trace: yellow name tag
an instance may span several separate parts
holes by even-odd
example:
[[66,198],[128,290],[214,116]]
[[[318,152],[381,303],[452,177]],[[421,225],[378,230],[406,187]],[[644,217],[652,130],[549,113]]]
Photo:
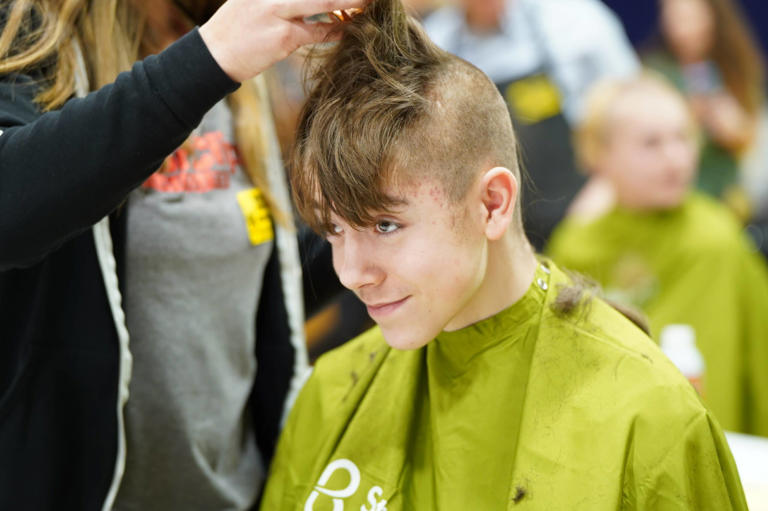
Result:
[[271,217],[266,203],[263,198],[261,190],[257,188],[254,188],[242,191],[237,194],[237,199],[246,224],[250,242],[254,245],[261,244],[274,239],[274,234]]
[[561,104],[559,91],[556,87],[546,76],[539,75],[512,83],[507,88],[505,92],[506,99],[520,121],[529,124],[534,124],[557,115],[561,112]]

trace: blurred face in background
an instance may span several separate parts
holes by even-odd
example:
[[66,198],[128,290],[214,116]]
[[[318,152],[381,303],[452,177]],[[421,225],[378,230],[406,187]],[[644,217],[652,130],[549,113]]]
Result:
[[705,0],[661,0],[661,28],[662,34],[670,49],[678,59],[685,63],[691,63],[706,60],[714,43],[715,29],[715,22],[713,10]]
[[617,98],[607,114],[603,129],[604,141],[595,161],[594,170],[612,183],[619,205],[633,210],[658,210],[674,208],[682,203],[694,177],[698,158],[698,151],[693,121],[687,106],[681,98],[669,91],[647,86],[626,92]]
[[504,14],[506,5],[505,0],[462,0],[462,4],[464,8],[467,22],[472,30],[478,32],[493,32],[500,28],[502,18]]

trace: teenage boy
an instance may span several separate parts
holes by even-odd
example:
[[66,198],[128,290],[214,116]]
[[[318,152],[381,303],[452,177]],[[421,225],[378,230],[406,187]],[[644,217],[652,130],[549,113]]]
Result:
[[687,382],[642,332],[611,307],[578,287],[555,265],[537,259],[522,231],[515,139],[505,103],[490,80],[474,67],[436,48],[405,14],[398,0],[376,0],[344,27],[343,40],[317,69],[315,85],[301,118],[294,156],[293,188],[302,216],[329,237],[335,268],[343,284],[360,296],[378,327],[321,358],[298,400],[281,439],[261,509],[270,510],[353,510],[650,509],[746,509],[743,493],[723,433]]

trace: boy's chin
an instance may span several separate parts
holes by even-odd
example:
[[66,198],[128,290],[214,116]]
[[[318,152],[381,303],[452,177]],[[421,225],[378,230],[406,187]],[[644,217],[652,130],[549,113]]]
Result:
[[401,326],[392,328],[379,325],[383,336],[389,346],[398,350],[413,350],[418,349],[424,346],[434,339],[439,332],[429,332],[424,329],[417,329]]

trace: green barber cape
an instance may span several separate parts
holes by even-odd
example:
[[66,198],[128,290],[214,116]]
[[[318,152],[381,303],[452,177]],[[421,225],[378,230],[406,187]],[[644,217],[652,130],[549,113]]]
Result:
[[550,305],[568,278],[550,263],[551,270],[541,265],[529,290],[521,300],[495,316],[455,332],[444,332],[420,350],[401,351],[390,348],[376,328],[322,357],[298,399],[282,434],[264,494],[261,510],[341,511],[585,510],[643,509],[714,510],[747,509],[733,460],[719,426],[684,379],[645,334],[608,305],[596,299],[566,315],[555,313]]
[[615,210],[591,222],[568,218],[555,231],[548,247],[549,255],[561,265],[593,277],[602,285],[609,298],[637,306],[647,313],[655,340],[665,325],[673,323],[690,324],[695,329],[697,344],[705,360],[704,399],[724,429],[768,436],[768,272],[764,261],[741,231],[740,225],[722,205],[700,194],[692,194],[680,208],[663,212],[643,213]]

